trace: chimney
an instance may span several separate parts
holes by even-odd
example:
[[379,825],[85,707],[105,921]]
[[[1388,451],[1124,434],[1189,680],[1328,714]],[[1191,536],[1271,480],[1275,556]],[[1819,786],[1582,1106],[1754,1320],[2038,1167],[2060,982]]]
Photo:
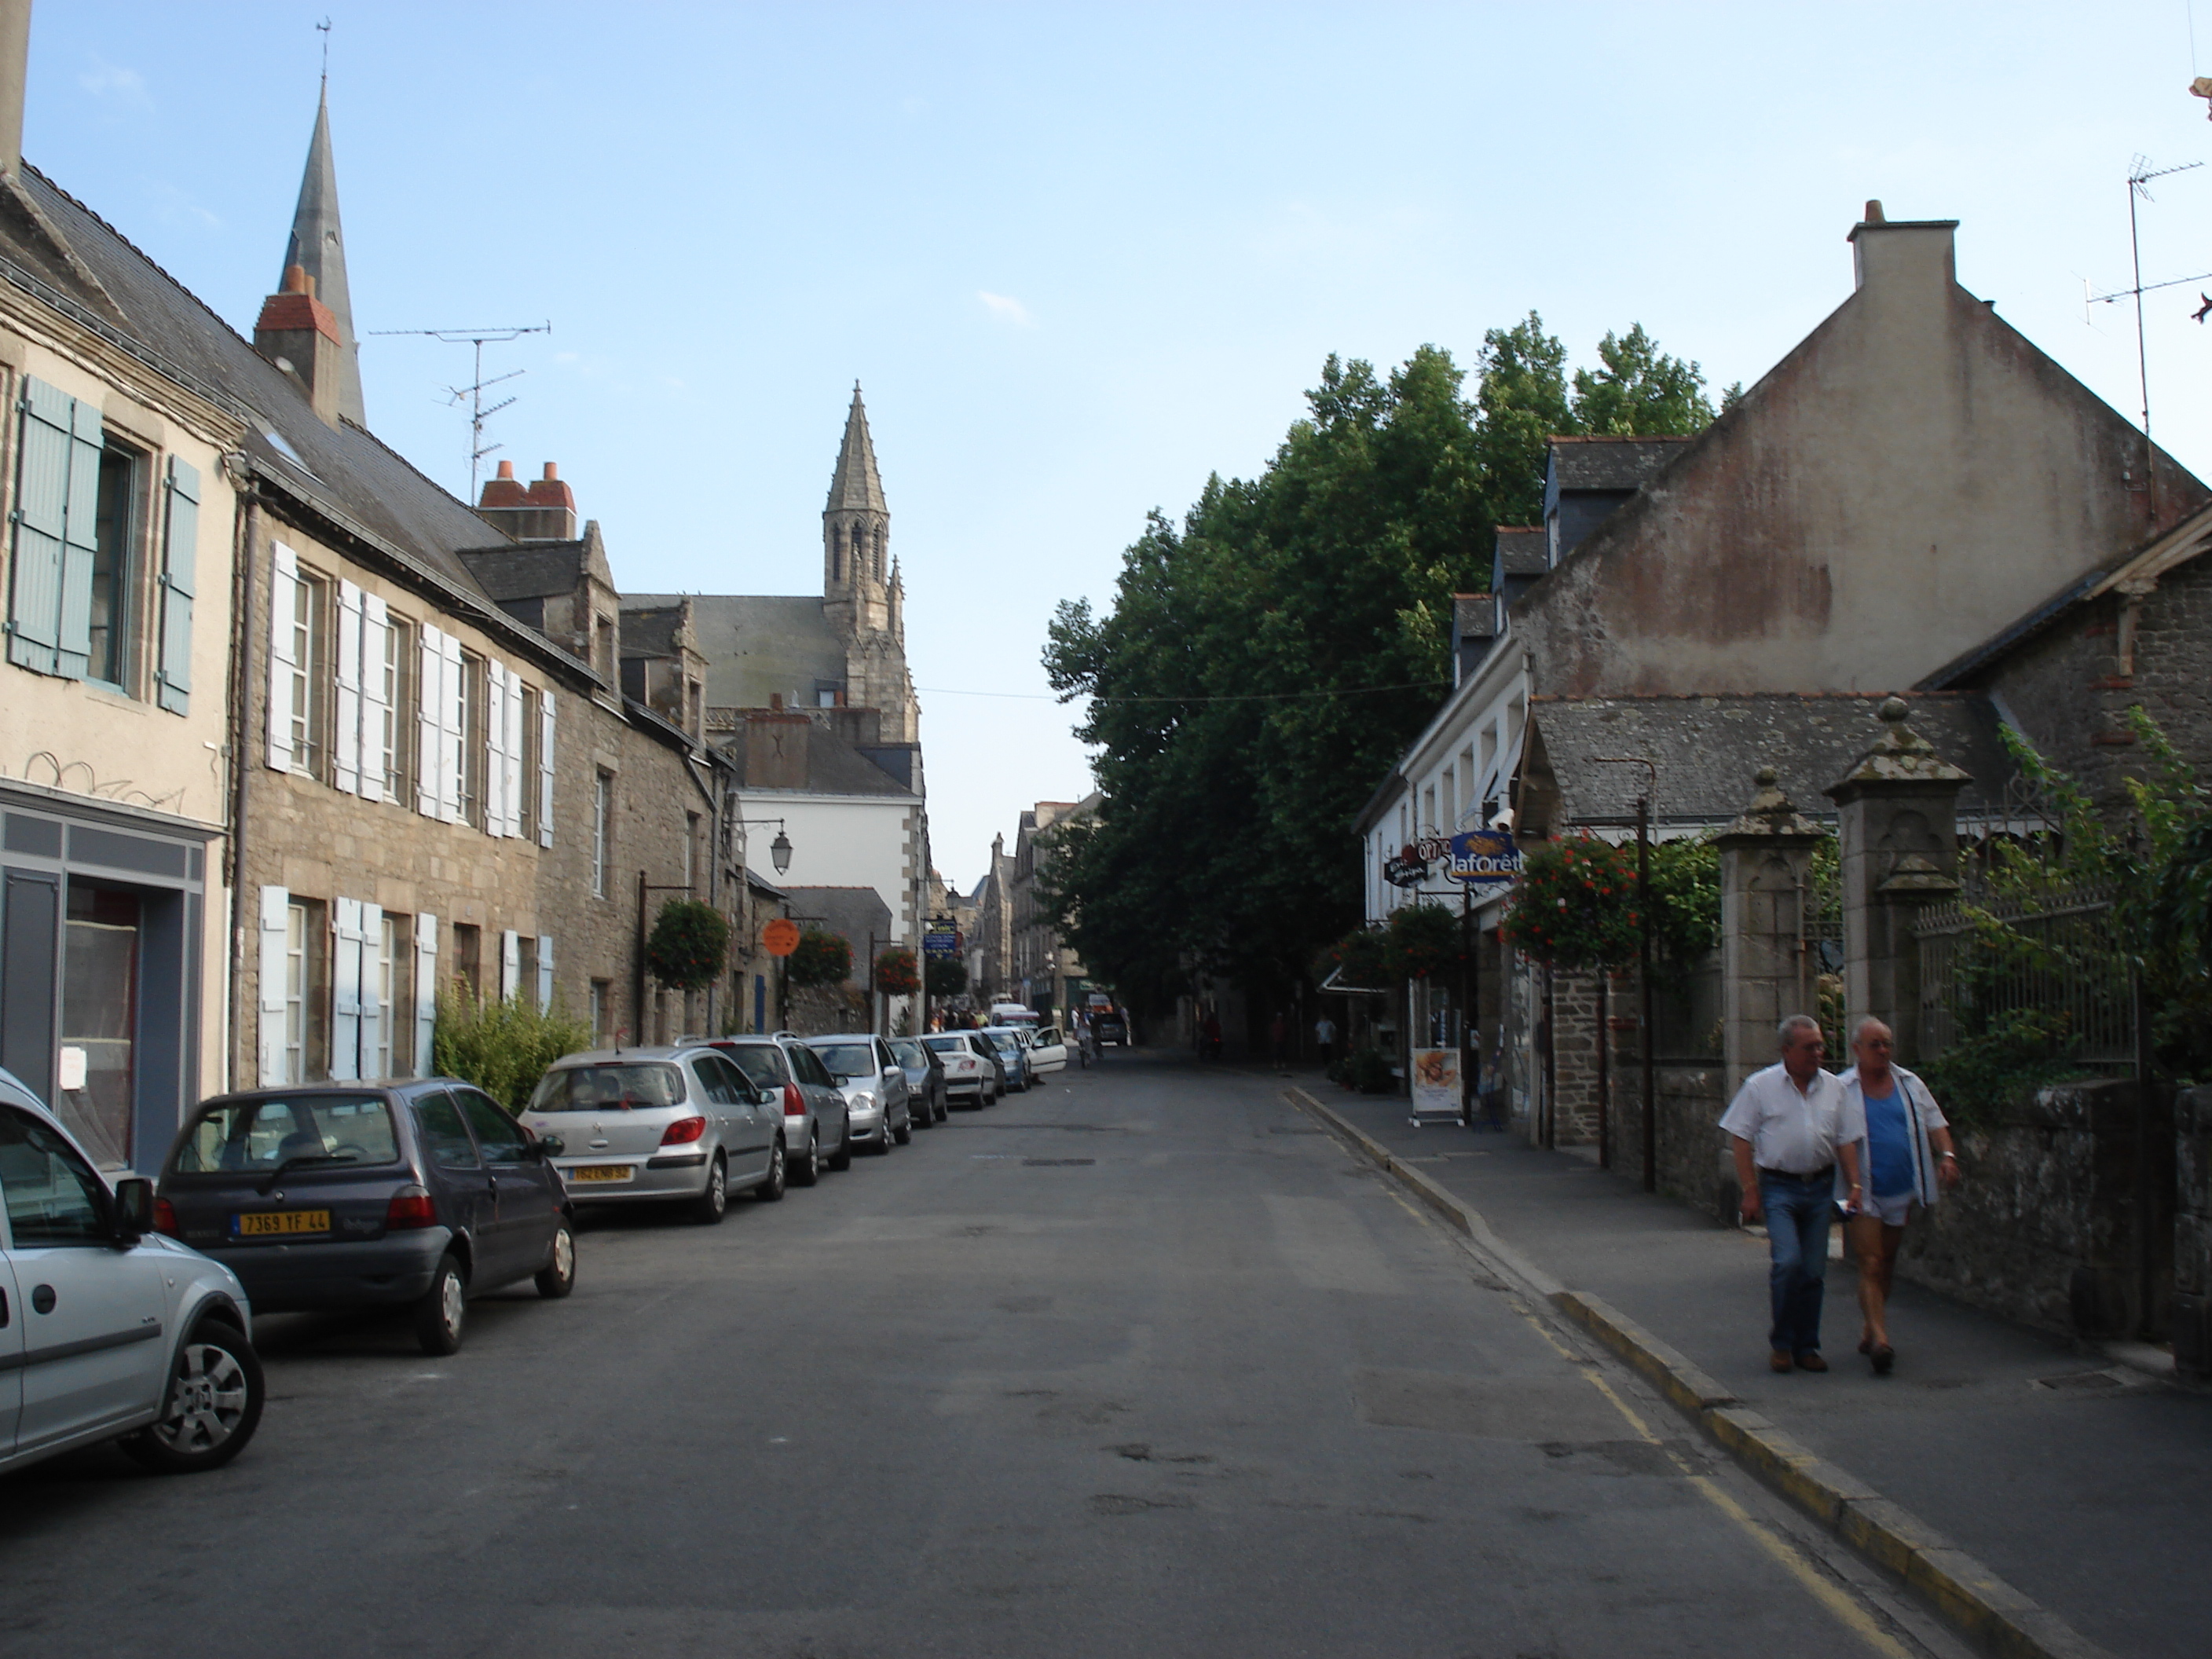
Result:
[[517,541],[572,541],[577,538],[577,512],[573,489],[559,477],[556,463],[544,463],[543,477],[525,485],[515,478],[512,461],[501,461],[496,477],[485,483],[477,510],[479,516]]
[[309,398],[317,416],[331,427],[337,425],[343,348],[334,315],[315,298],[313,279],[297,264],[285,268],[283,291],[267,297],[254,331],[255,350],[298,382]]
[[33,0],[0,0],[0,173],[13,180],[20,175],[28,40]]
[[1943,295],[1955,282],[1954,245],[1955,220],[1887,222],[1880,200],[1867,200],[1863,218],[1848,236],[1854,251],[1855,289],[1924,287]]

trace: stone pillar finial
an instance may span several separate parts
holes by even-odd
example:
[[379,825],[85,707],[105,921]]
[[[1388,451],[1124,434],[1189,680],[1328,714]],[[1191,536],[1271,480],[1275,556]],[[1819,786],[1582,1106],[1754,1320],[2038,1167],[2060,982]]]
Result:
[[1780,787],[1778,770],[1767,765],[1755,774],[1756,792],[1746,809],[1717,837],[1722,890],[1723,1022],[1729,1093],[1732,1096],[1748,1076],[1777,1059],[1776,1029],[1784,1017],[1807,1011],[1814,998],[1802,948],[1807,875],[1813,850],[1824,837],[1823,829],[1798,812]]

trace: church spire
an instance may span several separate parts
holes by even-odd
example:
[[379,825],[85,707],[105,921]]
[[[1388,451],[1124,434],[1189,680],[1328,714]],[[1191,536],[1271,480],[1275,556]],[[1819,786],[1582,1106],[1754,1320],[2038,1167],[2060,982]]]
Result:
[[825,508],[830,513],[854,510],[886,514],[888,510],[875,459],[860,386],[857,380]]
[[338,414],[365,427],[366,423],[358,363],[357,340],[351,315],[337,186],[330,135],[326,81],[319,107],[284,260],[284,267],[299,266],[314,281],[313,295],[333,315],[339,331]]

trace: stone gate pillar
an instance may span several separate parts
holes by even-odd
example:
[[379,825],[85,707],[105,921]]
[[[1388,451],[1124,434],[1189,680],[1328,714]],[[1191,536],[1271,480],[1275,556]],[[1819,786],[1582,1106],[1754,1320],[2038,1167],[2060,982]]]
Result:
[[[1886,730],[1845,776],[1824,792],[1838,803],[1847,1020],[1870,1013],[1892,1027],[1900,1062],[1915,1066],[1921,1060],[1918,945],[1911,928],[1922,906],[1956,894],[1956,799],[1971,775],[1941,758],[1932,745],[1905,725],[1909,708],[1902,698],[1892,696],[1877,711]],[[1839,1053],[1848,1032],[1831,1035],[1832,1053]]]
[[1777,771],[1765,767],[1756,775],[1758,792],[1746,811],[1717,837],[1722,896],[1723,1048],[1729,1100],[1751,1073],[1777,1061],[1777,1025],[1791,1013],[1808,1012],[1814,993],[1804,966],[1802,913],[1811,854],[1824,835],[1820,827],[1798,813],[1778,787]]

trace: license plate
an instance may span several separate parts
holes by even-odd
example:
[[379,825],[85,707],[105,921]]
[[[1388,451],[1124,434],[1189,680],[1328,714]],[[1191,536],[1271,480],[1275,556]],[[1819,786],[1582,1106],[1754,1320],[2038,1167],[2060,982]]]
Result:
[[233,1235],[242,1237],[328,1232],[331,1229],[331,1213],[325,1209],[240,1213],[233,1216]]
[[634,1178],[634,1166],[623,1165],[588,1165],[572,1168],[563,1172],[566,1178],[580,1182],[628,1182]]

